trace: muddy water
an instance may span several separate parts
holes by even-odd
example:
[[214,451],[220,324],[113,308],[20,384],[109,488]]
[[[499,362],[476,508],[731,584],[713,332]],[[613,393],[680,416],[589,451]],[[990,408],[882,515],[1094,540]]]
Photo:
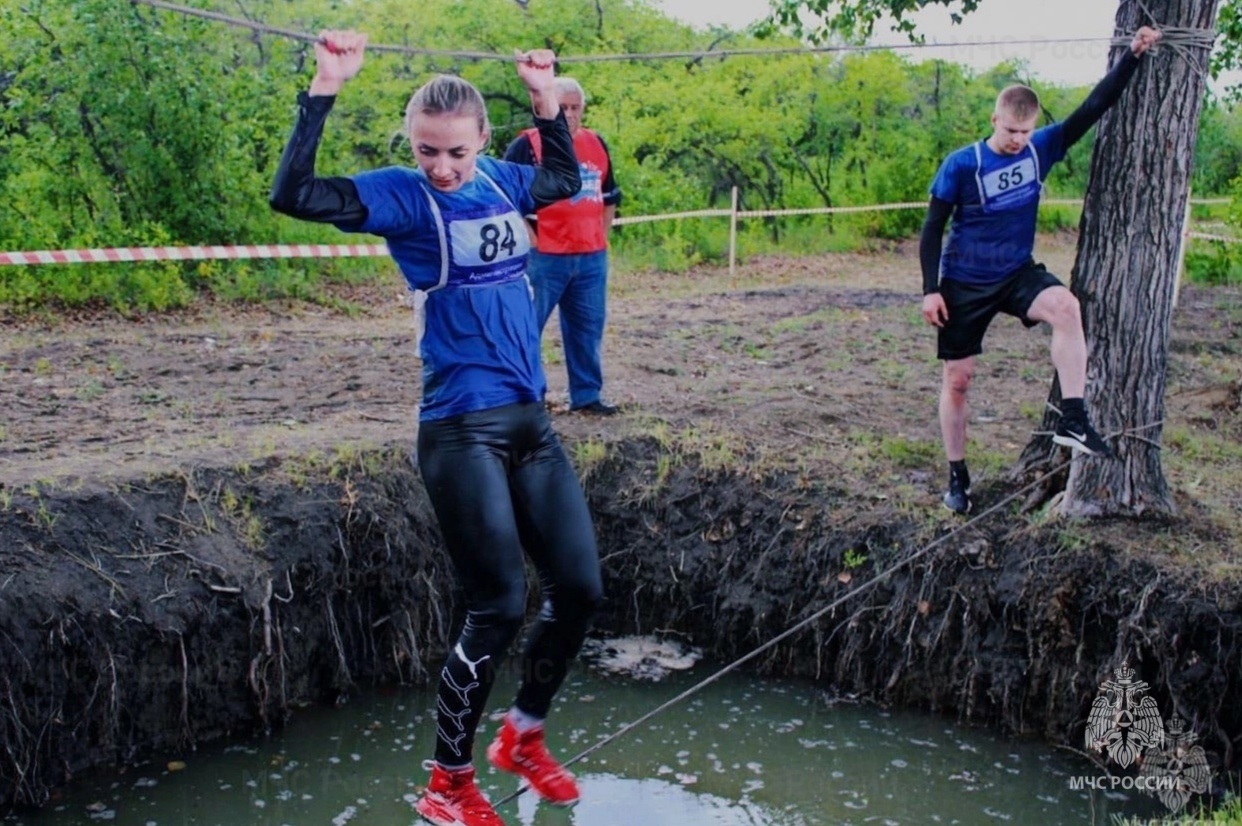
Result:
[[[810,826],[814,824],[1068,824],[1106,822],[1108,812],[1160,814],[1148,801],[1068,789],[1069,776],[1096,773],[1070,753],[1037,744],[1011,742],[984,730],[961,727],[944,719],[827,701],[814,686],[728,675],[577,763],[584,799],[572,810],[551,809],[525,794],[498,808],[506,823],[527,826]],[[304,709],[282,733],[262,741],[199,749],[113,775],[85,780],[41,812],[0,818],[3,826],[62,826],[108,822],[128,826],[270,826],[412,824],[413,783],[426,777],[418,764],[432,750],[434,697],[429,691],[407,689],[363,695],[339,709]],[[605,678],[584,670],[572,675],[558,702],[550,744],[557,753],[571,757],[713,673],[713,667],[703,664],[655,684]],[[495,802],[517,788],[514,781],[491,770],[480,773],[484,790]],[[493,695],[498,711],[513,689],[506,680]],[[487,720],[482,741],[496,726]]]

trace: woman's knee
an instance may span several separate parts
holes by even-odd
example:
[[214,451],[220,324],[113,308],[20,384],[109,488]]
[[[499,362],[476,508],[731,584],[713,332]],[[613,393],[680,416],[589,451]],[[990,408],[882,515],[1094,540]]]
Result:
[[604,598],[602,583],[598,577],[588,581],[584,582],[574,589],[572,598],[575,604],[585,613],[593,615],[602,604]]
[[602,583],[598,576],[583,576],[570,581],[558,583],[551,591],[545,604],[545,611],[550,611],[553,616],[562,620],[589,622],[602,605],[604,597]]
[[504,593],[484,602],[473,601],[466,607],[469,626],[477,632],[503,640],[510,640],[516,636],[525,620],[526,606],[526,598],[525,581],[518,587],[507,588]]

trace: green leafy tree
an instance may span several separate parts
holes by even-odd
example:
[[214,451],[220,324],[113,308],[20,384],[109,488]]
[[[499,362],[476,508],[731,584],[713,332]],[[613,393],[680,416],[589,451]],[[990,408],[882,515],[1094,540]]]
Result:
[[[0,9],[11,42],[0,59],[0,76],[5,78],[0,111],[0,136],[6,148],[0,171],[0,196],[9,208],[0,212],[0,244],[17,249],[268,241],[274,236],[275,221],[263,198],[279,148],[273,136],[283,115],[272,107],[273,90],[293,81],[286,68],[292,47],[286,43],[265,44],[261,54],[248,42],[201,20],[171,17],[134,5],[91,0],[69,3],[37,1],[23,5],[6,2]],[[9,270],[0,289],[0,299],[19,302],[53,296],[66,301],[106,300],[119,306],[158,307],[186,303],[196,282],[213,276],[211,266],[154,264],[121,268],[105,265]]]
[[[1091,344],[1087,398],[1103,431],[1122,434],[1116,461],[1075,457],[1064,485],[1063,512],[1076,515],[1169,513],[1176,509],[1161,467],[1160,450],[1171,321],[1183,216],[1189,195],[1190,169],[1203,99],[1208,56],[1206,49],[1193,49],[1184,57],[1167,48],[1158,60],[1147,59],[1117,105],[1102,118],[1093,149],[1072,286],[1083,305],[1085,329]],[[772,23],[821,40],[836,34],[865,38],[883,16],[892,17],[896,29],[915,35],[909,15],[923,6],[941,5],[957,19],[978,7],[980,0],[776,0]],[[1117,13],[1116,28],[1128,33],[1147,23],[1179,30],[1213,30],[1220,0],[1149,0],[1146,4],[1122,2]],[[1018,471],[1044,470],[1056,459],[1050,436],[1035,436],[1024,452]],[[1229,1],[1222,21],[1234,36],[1240,34],[1236,3]],[[1041,430],[1050,431],[1056,418],[1050,411]],[[803,24],[806,12],[818,24]],[[1054,381],[1052,402],[1060,398]]]
[[[527,3],[486,0],[423,0],[415,17],[403,0],[326,5],[308,0],[249,0],[237,14],[295,32],[354,27],[372,33],[372,42],[402,49],[372,52],[365,69],[337,103],[318,155],[325,175],[413,161],[401,127],[409,95],[433,72],[460,73],[483,90],[493,125],[492,152],[499,154],[530,119],[527,98],[507,61],[446,54],[447,49],[506,56],[515,48],[550,45],[589,92],[587,122],[606,136],[626,195],[623,216],[728,206],[735,185],[746,209],[833,206],[922,199],[938,161],[949,148],[977,137],[997,88],[1026,75],[1021,64],[1005,64],[979,74],[942,61],[915,63],[892,54],[725,57],[730,49],[801,46],[797,38],[726,30],[697,31],[670,21],[644,0],[543,0]],[[0,23],[13,35],[0,55],[0,193],[9,209],[0,211],[0,242],[8,249],[127,245],[335,242],[342,238],[333,227],[296,221],[268,211],[265,197],[295,111],[295,93],[309,82],[314,59],[308,42],[110,0],[0,0]],[[322,281],[392,272],[383,259],[7,268],[0,280],[0,304],[103,301],[140,309],[189,302],[199,289],[234,298],[311,294]],[[619,241],[659,252],[658,263],[681,266],[724,251],[724,221],[690,220],[622,226]],[[743,222],[744,237],[779,239],[787,229],[831,227],[852,235],[893,236],[911,233],[921,219],[916,210],[835,217],[773,218]],[[1049,181],[1055,194],[1078,195],[1085,184],[1089,145],[1085,140]],[[1040,86],[1053,117],[1063,117],[1083,91]],[[705,56],[642,60],[598,60],[600,56],[705,52]]]

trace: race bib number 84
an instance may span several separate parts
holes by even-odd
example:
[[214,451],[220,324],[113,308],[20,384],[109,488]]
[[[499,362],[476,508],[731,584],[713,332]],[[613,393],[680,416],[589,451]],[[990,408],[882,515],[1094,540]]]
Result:
[[528,254],[530,248],[529,237],[525,226],[515,224],[514,213],[496,216],[452,221],[449,227],[453,262],[460,267],[481,268],[506,262],[510,259]]

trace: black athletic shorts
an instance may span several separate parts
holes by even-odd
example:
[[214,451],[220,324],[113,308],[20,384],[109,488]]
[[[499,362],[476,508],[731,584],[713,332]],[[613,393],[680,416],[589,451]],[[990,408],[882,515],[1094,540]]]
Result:
[[940,291],[950,316],[944,326],[938,329],[937,346],[938,358],[942,360],[959,360],[982,353],[982,339],[995,315],[1002,312],[1017,317],[1027,328],[1038,324],[1026,315],[1037,296],[1048,287],[1064,286],[1057,277],[1047,271],[1044,265],[1031,261],[1002,281],[991,284],[972,284],[944,278],[940,284]]

